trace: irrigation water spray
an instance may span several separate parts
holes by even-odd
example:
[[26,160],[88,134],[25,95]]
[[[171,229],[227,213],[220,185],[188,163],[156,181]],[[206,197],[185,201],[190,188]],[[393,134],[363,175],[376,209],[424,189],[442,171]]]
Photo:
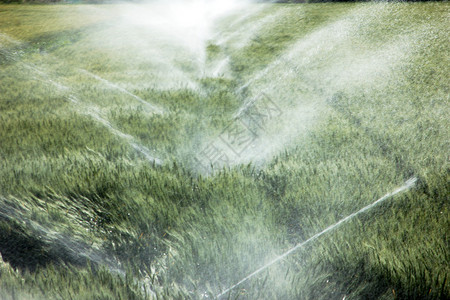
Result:
[[163,113],[163,109],[160,108],[154,105],[149,103],[143,99],[123,88],[114,83],[107,80],[103,78],[84,69],[79,69],[79,71],[103,83],[110,87],[115,89],[131,97],[139,102],[151,110],[156,113],[161,114]]
[[391,197],[397,194],[405,191],[409,189],[416,184],[417,179],[418,178],[414,177],[407,180],[404,185],[389,193],[380,198],[374,202],[370,204],[340,220],[336,223],[328,227],[304,241],[296,245],[287,251],[253,272],[235,284],[228,288],[227,288],[219,294],[215,296],[215,299],[219,299],[237,287],[276,263],[290,255],[299,249],[323,235],[338,228],[342,224],[367,211],[380,204]]
[[[176,47],[182,47],[183,53],[188,55],[197,66],[201,74],[204,70],[206,59],[206,42],[213,37],[214,28],[217,21],[224,17],[240,10],[246,9],[250,1],[226,0],[177,0],[175,1],[157,1],[148,6],[146,5],[126,5],[120,13],[122,24],[127,27],[143,29],[146,33],[146,38],[154,43],[162,42],[166,44],[168,43]],[[164,51],[157,54],[166,58],[169,54],[164,49]],[[179,58],[180,52],[173,53],[175,60]]]
[[212,39],[218,46],[225,45],[229,48],[239,49],[245,46],[259,33],[270,23],[275,22],[278,18],[282,16],[282,11],[270,14],[257,21],[254,21],[246,23],[247,19],[261,11],[266,8],[264,6],[260,6],[255,9],[245,9],[249,11],[226,26],[229,32],[223,31],[219,32]]
[[251,96],[246,98],[233,115],[233,119],[238,118],[253,104],[253,97],[263,93],[277,103],[283,112],[283,117],[267,125],[267,130],[258,134],[250,149],[238,158],[233,160],[233,164],[252,162],[258,164],[263,163],[282,150],[294,145],[295,141],[301,141],[301,135],[306,132],[319,121],[329,108],[327,100],[337,93],[348,92],[351,96],[370,87],[382,90],[394,81],[388,79],[398,80],[404,74],[399,67],[410,58],[420,45],[414,42],[423,38],[429,30],[426,25],[416,27],[412,31],[384,41],[376,47],[368,47],[364,49],[347,47],[355,40],[364,40],[368,38],[368,33],[358,28],[369,28],[391,13],[391,6],[379,3],[375,14],[368,5],[353,9],[337,20],[330,22],[295,41],[271,63],[247,78],[246,82],[235,91],[238,95],[243,90]]
[[[64,92],[69,91],[69,94],[65,97],[76,106],[76,112],[89,116],[108,129],[113,134],[123,139],[135,150],[144,156],[149,162],[160,165],[164,162],[162,160],[151,155],[151,151],[143,145],[135,141],[134,137],[121,131],[116,128],[107,120],[100,115],[100,109],[94,105],[89,105],[83,104],[73,92],[71,88],[64,85],[52,79],[48,74],[48,73],[42,70],[37,66],[33,64],[20,61],[18,58],[4,50],[0,49],[1,53],[10,59],[20,64],[25,68],[37,74],[44,79],[44,82],[48,83],[55,87],[56,89]],[[158,113],[162,113],[162,109],[152,105],[140,98],[100,77],[85,70],[79,70],[86,74],[110,85],[124,93],[134,97],[133,98],[149,105],[152,109]],[[11,42],[13,40],[18,46],[21,42],[9,37],[6,34],[0,33],[0,38],[6,39]]]
[[[297,61],[296,65],[302,65],[306,70],[313,69],[312,65],[326,56],[331,54],[340,60],[340,58],[335,52],[338,46],[348,43],[351,38],[358,34],[359,27],[367,27],[375,20],[388,13],[389,6],[380,4],[375,13],[370,6],[353,9],[344,16],[335,21],[326,24],[320,28],[295,41],[290,47],[275,60],[254,75],[236,90],[239,92],[261,79],[263,79],[268,75],[273,75],[273,70],[280,66],[285,67],[285,64],[292,64],[292,62]],[[322,81],[323,71],[318,78]],[[270,76],[269,82],[273,82],[273,76]],[[352,50],[350,56],[354,55]]]

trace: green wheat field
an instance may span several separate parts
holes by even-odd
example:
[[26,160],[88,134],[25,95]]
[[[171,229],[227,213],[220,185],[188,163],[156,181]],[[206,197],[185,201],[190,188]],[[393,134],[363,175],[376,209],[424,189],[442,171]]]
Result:
[[[378,3],[252,4],[217,17],[206,25],[195,15],[199,8],[165,16],[169,9],[155,4],[56,5],[0,5],[0,299],[412,299],[448,299],[450,295],[450,183],[450,124],[449,85],[450,5],[446,2],[408,3],[382,2]],[[404,185],[410,179],[416,180],[413,186],[352,217],[270,265],[273,260],[318,233]],[[233,288],[236,283],[268,263],[267,267]]]

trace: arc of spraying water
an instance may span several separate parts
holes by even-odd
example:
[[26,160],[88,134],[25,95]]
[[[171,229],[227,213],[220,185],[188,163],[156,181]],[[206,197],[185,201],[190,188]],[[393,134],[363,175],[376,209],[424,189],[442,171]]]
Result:
[[[77,109],[76,112],[89,116],[107,128],[113,134],[123,139],[135,150],[144,156],[149,161],[158,165],[162,165],[163,161],[160,159],[151,155],[150,149],[135,141],[134,137],[121,131],[115,127],[98,113],[98,108],[93,105],[88,106],[84,105],[84,111]],[[44,71],[32,63],[25,63],[7,51],[0,48],[0,53],[31,71],[37,74],[44,79],[43,81],[53,85],[58,90],[62,90],[71,92],[66,97],[69,101],[78,106],[83,106],[82,103],[75,94],[71,91],[70,87],[64,85],[59,82],[54,80]],[[9,42],[13,42],[17,45],[23,44],[21,42],[12,38],[7,35],[0,32],[0,40],[5,39]],[[143,101],[147,104],[151,106],[148,102],[124,90],[122,91]],[[96,75],[84,70],[92,76],[96,76]],[[99,80],[106,80],[99,77]],[[162,111],[157,111],[158,113],[162,113]]]
[[406,181],[404,185],[389,193],[380,198],[374,202],[340,220],[336,223],[328,227],[304,241],[296,245],[287,251],[277,257],[268,263],[264,265],[247,276],[235,284],[218,294],[214,298],[218,300],[225,295],[230,292],[235,288],[242,284],[271,266],[290,255],[299,249],[323,235],[337,228],[344,223],[352,219],[363,212],[367,211],[388,199],[389,198],[397,194],[405,191],[411,188],[417,182],[417,178],[413,177]]
[[148,107],[156,113],[161,114],[163,114],[164,110],[148,102],[134,94],[116,84],[105,79],[99,76],[84,69],[78,69],[78,71],[91,77],[115,89],[131,97],[136,100],[142,104],[146,107]]

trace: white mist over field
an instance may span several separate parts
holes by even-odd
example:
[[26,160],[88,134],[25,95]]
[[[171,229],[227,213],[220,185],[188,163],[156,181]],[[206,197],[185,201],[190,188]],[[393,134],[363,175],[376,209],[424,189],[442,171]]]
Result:
[[[271,5],[260,4],[256,5],[248,0],[179,0],[169,2],[159,1],[141,4],[122,4],[109,7],[83,7],[79,9],[87,13],[93,11],[106,21],[98,26],[95,30],[86,32],[80,46],[89,47],[94,54],[114,57],[108,62],[118,65],[110,66],[99,62],[101,77],[91,65],[79,65],[74,71],[78,77],[91,77],[91,84],[101,85],[115,93],[119,93],[154,112],[161,114],[166,109],[148,99],[143,99],[134,93],[147,88],[168,91],[189,88],[201,94],[205,92],[198,82],[204,78],[235,77],[230,70],[231,58],[228,54],[243,49],[265,30],[278,22],[286,11],[280,10],[264,14],[262,18],[254,16]],[[396,67],[407,59],[415,46],[414,41],[428,32],[427,28],[417,27],[415,31],[371,48],[360,43],[369,38],[370,27],[390,15],[392,5],[379,3],[375,12],[370,5],[363,5],[349,11],[338,19],[325,23],[316,29],[287,44],[286,48],[264,67],[243,76],[241,86],[236,89],[236,93],[247,91],[241,106],[236,112],[235,118],[248,108],[248,103],[260,97],[262,93],[276,105],[281,115],[266,122],[263,130],[258,130],[252,143],[236,157],[228,148],[229,161],[227,166],[245,163],[263,164],[300,140],[318,121],[322,112],[327,109],[326,100],[336,93],[374,87],[381,89],[387,82],[386,78],[398,76]],[[211,137],[205,132],[190,132],[205,146],[220,140],[217,136]],[[207,47],[213,45],[222,51],[221,56],[214,59],[207,59]],[[95,114],[95,119],[113,131],[111,123],[103,117],[109,108]],[[83,103],[83,111],[95,112],[95,104]],[[4,35],[5,43],[20,43]],[[129,140],[133,139],[130,135],[121,134]],[[83,96],[71,96],[80,100]],[[50,83],[60,82],[53,78]],[[71,85],[63,85],[70,90]]]
[[122,82],[121,86],[126,89],[147,88],[168,89],[186,87],[194,89],[198,87],[196,80],[203,76],[214,76],[220,74],[225,69],[228,62],[226,58],[216,62],[211,66],[207,66],[207,51],[208,41],[227,38],[231,35],[245,31],[232,23],[251,16],[266,5],[252,5],[252,1],[224,0],[177,0],[175,1],[155,1],[137,4],[122,4],[109,7],[97,7],[79,8],[86,11],[91,10],[107,20],[104,25],[100,25],[97,30],[88,34],[84,42],[95,51],[105,51],[114,52],[115,57],[128,62],[128,70],[121,74],[110,74]]
[[182,44],[195,53],[200,54],[204,51],[204,47],[207,40],[211,38],[214,34],[213,29],[217,21],[221,18],[233,13],[247,9],[249,1],[225,0],[214,0],[210,1],[202,0],[189,0],[185,1],[179,0],[178,1],[164,2],[160,1],[149,5],[129,6],[124,9],[123,14],[123,19],[134,25],[144,27],[152,36],[152,38],[163,38],[174,40],[178,43]]
[[[113,69],[99,76],[93,72],[83,72],[110,88],[129,95],[140,102],[144,100],[128,92],[149,89],[168,91],[188,88],[200,94],[205,92],[199,81],[205,78],[225,78],[236,79],[229,65],[233,63],[230,53],[237,53],[248,46],[266,30],[281,21],[286,10],[276,10],[264,13],[264,17],[254,17],[271,5],[262,4],[254,5],[252,1],[222,0],[179,0],[168,2],[158,1],[145,4],[123,4],[109,8],[87,8],[98,10],[99,14],[107,16],[108,21],[97,30],[88,34],[84,41],[93,49],[107,55],[113,53],[115,59],[112,63],[122,63],[121,69]],[[413,33],[402,35],[400,39],[385,41],[376,47],[369,48],[370,28],[388,16],[392,10],[392,5],[379,3],[375,12],[372,6],[364,5],[351,9],[339,18],[325,23],[297,39],[290,41],[286,48],[264,67],[242,77],[243,85],[236,89],[237,94],[247,91],[242,103],[235,116],[247,108],[248,104],[263,93],[278,107],[283,116],[267,120],[264,129],[253,133],[256,137],[248,148],[236,155],[226,146],[218,145],[221,151],[227,152],[228,162],[219,166],[231,166],[243,163],[263,164],[285,149],[298,143],[317,123],[327,106],[326,100],[341,91],[354,91],[365,87],[382,89],[387,82],[385,78],[396,76],[396,67],[407,58],[417,37],[424,30],[420,27]],[[190,132],[201,142],[200,151],[209,144],[221,144],[218,136],[211,137],[207,132]],[[220,55],[212,59],[208,57],[207,51],[210,44],[219,49]],[[188,152],[202,160],[195,149],[186,149],[181,152]],[[366,45],[360,45],[363,40],[368,39]],[[210,165],[209,161],[203,161],[204,165]]]
[[[265,128],[256,132],[254,139],[250,146],[237,156],[232,154],[218,138],[208,141],[217,145],[232,158],[230,164],[235,165],[244,163],[263,164],[289,147],[301,145],[302,138],[316,125],[329,107],[327,101],[340,92],[354,93],[366,89],[383,89],[389,84],[390,80],[399,79],[402,75],[398,68],[405,63],[418,47],[416,41],[427,35],[431,28],[418,26],[415,31],[384,42],[377,47],[370,47],[369,29],[392,12],[392,5],[380,3],[375,12],[371,6],[363,6],[353,9],[337,20],[327,23],[290,44],[285,51],[263,69],[251,75],[237,91],[245,91],[254,97],[247,98],[235,115],[238,121],[250,106],[256,106],[251,101],[259,101],[261,95],[277,105],[280,111],[279,116],[265,119]],[[360,43],[366,39],[368,43],[355,48],[355,43]]]

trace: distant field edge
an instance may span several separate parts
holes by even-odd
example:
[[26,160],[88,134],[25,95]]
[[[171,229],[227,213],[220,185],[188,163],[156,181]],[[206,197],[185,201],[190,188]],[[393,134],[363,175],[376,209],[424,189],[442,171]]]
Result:
[[[62,4],[108,4],[129,2],[130,3],[142,3],[157,2],[154,0],[0,0],[1,4]],[[448,2],[448,0],[277,0],[273,1],[263,0],[256,0],[253,2],[264,3],[308,3],[343,2]]]

